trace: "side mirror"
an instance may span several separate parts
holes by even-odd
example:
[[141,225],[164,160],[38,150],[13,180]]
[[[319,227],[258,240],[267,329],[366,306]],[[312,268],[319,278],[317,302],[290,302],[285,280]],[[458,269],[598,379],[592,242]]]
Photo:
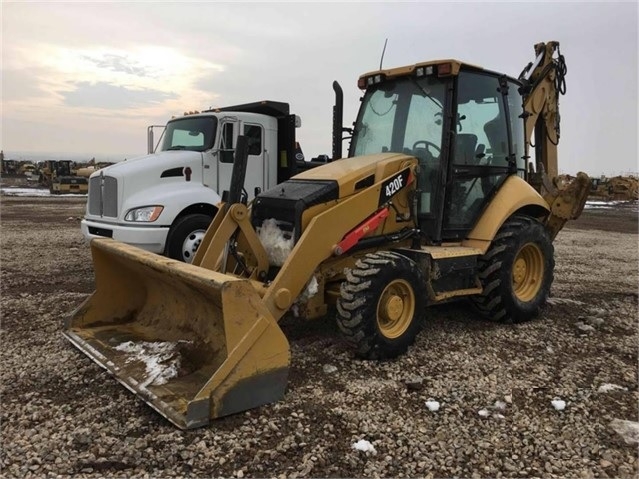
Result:
[[234,150],[219,150],[220,152],[220,161],[224,163],[233,163],[234,159]]

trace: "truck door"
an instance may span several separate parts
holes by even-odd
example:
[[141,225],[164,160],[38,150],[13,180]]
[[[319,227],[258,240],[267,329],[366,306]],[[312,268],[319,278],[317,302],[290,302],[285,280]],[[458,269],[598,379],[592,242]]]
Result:
[[246,178],[246,189],[249,194],[249,200],[255,196],[255,189],[258,188],[262,191],[267,189],[269,170],[266,161],[264,143],[264,129],[262,125],[256,124],[244,123],[242,134],[248,138],[248,154]]
[[265,162],[264,146],[264,128],[259,124],[241,123],[237,121],[226,121],[222,123],[220,137],[218,171],[218,195],[229,188],[237,137],[240,133],[248,137],[249,152],[245,182],[245,187],[249,200],[255,197],[255,188],[265,189],[268,173]]

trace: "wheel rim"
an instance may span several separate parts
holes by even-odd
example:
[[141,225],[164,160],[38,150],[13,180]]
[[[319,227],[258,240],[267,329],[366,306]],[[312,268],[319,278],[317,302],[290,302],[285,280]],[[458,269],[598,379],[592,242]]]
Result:
[[412,288],[408,282],[401,279],[397,279],[388,284],[382,293],[379,300],[377,308],[377,321],[380,332],[387,338],[394,339],[402,335],[408,328],[413,318],[415,311],[415,296]]
[[513,265],[512,276],[513,290],[517,298],[523,302],[528,302],[534,299],[540,290],[544,273],[544,259],[543,254],[538,245],[530,243],[523,246],[516,255]]
[[182,248],[182,253],[183,261],[187,263],[191,263],[196,252],[205,234],[206,230],[197,230],[190,233],[186,238],[183,243]]

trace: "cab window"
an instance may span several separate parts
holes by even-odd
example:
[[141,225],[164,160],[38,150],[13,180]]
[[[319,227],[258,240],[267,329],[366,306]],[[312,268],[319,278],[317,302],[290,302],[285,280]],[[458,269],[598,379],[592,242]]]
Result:
[[233,142],[234,128],[234,123],[227,122],[222,125],[222,128],[220,142],[220,161],[224,163],[233,163],[234,159],[234,146]]
[[462,237],[476,222],[489,199],[509,173],[508,162],[509,151],[506,112],[498,78],[488,74],[461,71],[457,80],[457,107],[455,131],[453,142],[452,180],[451,187],[447,193],[447,213],[443,224],[448,237]]
[[263,150],[262,143],[262,127],[259,125],[244,124],[244,134],[247,138],[248,144],[248,155],[261,155]]

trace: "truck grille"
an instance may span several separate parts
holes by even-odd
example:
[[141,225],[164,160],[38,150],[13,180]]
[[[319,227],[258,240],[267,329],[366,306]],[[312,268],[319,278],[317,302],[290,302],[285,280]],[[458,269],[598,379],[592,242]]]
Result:
[[99,176],[90,179],[88,201],[88,214],[111,217],[118,217],[117,192],[117,179],[109,176]]
[[90,178],[89,182],[88,203],[88,210],[90,215],[101,215],[101,184],[102,176],[97,176],[99,177]]

